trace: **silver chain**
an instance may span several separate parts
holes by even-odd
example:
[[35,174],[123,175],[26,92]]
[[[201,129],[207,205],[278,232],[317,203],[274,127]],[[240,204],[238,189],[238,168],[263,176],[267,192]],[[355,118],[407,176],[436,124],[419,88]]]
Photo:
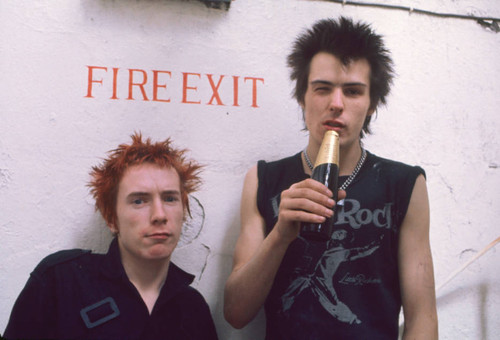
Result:
[[[341,190],[345,190],[350,184],[354,179],[360,170],[366,158],[367,153],[365,149],[361,147],[362,153],[362,154],[355,168],[351,174],[339,189]],[[307,153],[307,147],[306,147],[303,152],[304,152],[304,156],[307,164],[311,171],[313,171],[313,166],[311,162]]]

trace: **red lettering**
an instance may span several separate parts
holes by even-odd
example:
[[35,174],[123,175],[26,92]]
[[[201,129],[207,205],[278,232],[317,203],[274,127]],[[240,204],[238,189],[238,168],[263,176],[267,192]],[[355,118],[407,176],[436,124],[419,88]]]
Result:
[[103,79],[102,81],[102,77],[100,80],[94,80],[93,77],[93,70],[95,69],[99,69],[103,70],[107,72],[107,68],[106,67],[92,66],[88,66],[87,64],[88,70],[88,87],[87,94],[85,97],[89,98],[93,98],[92,93],[92,84],[94,83],[98,83],[102,85]]
[[153,70],[153,101],[168,102],[170,102],[170,98],[168,99],[158,99],[158,88],[167,88],[167,85],[165,84],[159,85],[158,82],[158,75],[159,73],[163,73],[168,74],[171,78],[171,72],[169,71],[163,71]]
[[[200,104],[224,106],[231,100],[230,78],[232,78],[232,106],[240,108],[240,79],[243,79],[243,87],[247,82],[251,83],[251,94],[252,98],[251,107],[258,108],[258,87],[260,83],[264,84],[264,78],[232,75],[223,75],[186,72],[180,72],[182,76],[182,98],[174,98],[171,93],[173,85],[181,84],[170,84],[175,78],[171,71],[159,70],[128,69],[128,80],[123,69],[116,67],[86,66],[88,70],[87,81],[88,81],[86,98],[94,98],[93,93],[95,84],[111,93],[110,100],[119,100],[118,91],[126,91],[123,86],[128,81],[128,98],[120,92],[120,97],[135,101],[134,93],[138,88],[142,95],[144,101],[149,101],[148,96],[152,97],[151,101],[168,103],[174,102],[186,104]],[[108,69],[112,69],[112,80],[106,77]],[[210,87],[211,96],[205,96]],[[96,76],[96,74],[103,75],[102,77]],[[206,82],[203,75],[207,77]],[[105,73],[96,73],[103,71]]]
[[211,87],[212,89],[213,94],[209,102],[208,101],[208,105],[213,105],[212,103],[214,99],[217,101],[217,105],[224,105],[222,102],[218,93],[218,89],[224,76],[225,75],[220,76],[219,80],[216,86],[215,86],[213,81],[212,78],[212,74],[207,74],[208,79]]
[[183,72],[183,89],[182,94],[183,92],[182,99],[182,103],[196,104],[200,104],[202,102],[200,101],[188,101],[187,98],[187,90],[197,90],[197,87],[191,87],[187,85],[188,79],[189,76],[192,75],[198,76],[199,79],[202,76],[198,73],[193,73]]
[[[129,69],[129,95],[127,99],[130,100],[134,100],[133,95],[133,86],[138,86],[140,89],[143,96],[143,100],[147,101],[149,100],[144,89],[144,86],[147,82],[147,74],[144,70],[138,69]],[[143,81],[140,83],[134,83],[133,80],[133,76],[134,72],[138,72],[142,73],[143,77]]]
[[113,68],[113,94],[111,98],[109,99],[118,99],[117,94],[117,77],[119,68]]
[[264,83],[264,79],[262,78],[249,77],[245,77],[244,79],[245,83],[248,79],[252,80],[252,107],[258,108],[257,101],[257,81],[262,81],[262,83]]
[[233,106],[239,106],[238,101],[238,81],[239,77],[237,76],[233,76]]

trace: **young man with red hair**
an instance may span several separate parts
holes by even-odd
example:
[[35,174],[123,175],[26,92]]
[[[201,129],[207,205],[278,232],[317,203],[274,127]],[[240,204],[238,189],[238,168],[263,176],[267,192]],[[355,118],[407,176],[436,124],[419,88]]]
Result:
[[209,308],[201,294],[189,286],[194,277],[171,263],[170,259],[179,239],[185,216],[189,212],[188,195],[198,188],[200,165],[184,158],[185,150],[172,148],[170,138],[162,142],[152,143],[150,139],[143,141],[140,134],[134,134],[130,145],[123,144],[111,152],[103,164],[92,169],[90,187],[96,202],[96,207],[101,213],[115,236],[106,254],[95,254],[79,249],[62,251],[48,256],[36,267],[14,306],[4,336],[8,339],[67,339],[71,338],[100,339],[177,339],[216,340],[217,336]]

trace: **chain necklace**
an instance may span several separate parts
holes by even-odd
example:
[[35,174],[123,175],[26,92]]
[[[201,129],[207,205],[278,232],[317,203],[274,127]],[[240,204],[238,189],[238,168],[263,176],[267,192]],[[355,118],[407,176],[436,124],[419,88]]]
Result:
[[[353,171],[339,189],[341,190],[345,190],[354,179],[360,170],[366,158],[367,153],[365,149],[361,147],[362,153],[362,154],[354,170]],[[304,156],[307,164],[311,171],[313,171],[313,166],[311,162],[307,153],[307,147],[306,147],[303,152],[304,152]]]

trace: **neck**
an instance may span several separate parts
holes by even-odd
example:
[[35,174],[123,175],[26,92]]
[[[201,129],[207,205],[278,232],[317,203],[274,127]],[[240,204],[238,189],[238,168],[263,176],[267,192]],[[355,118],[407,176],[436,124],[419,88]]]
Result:
[[362,155],[362,150],[359,142],[352,147],[348,149],[340,148],[339,163],[340,163],[339,170],[339,176],[347,176],[351,174],[354,170],[356,166]]
[[136,288],[141,296],[149,311],[151,313],[153,307],[166,280],[170,261],[169,259],[165,260],[166,259],[155,261],[152,260],[148,261],[141,261],[131,257],[121,255],[123,266],[129,280]]
[[[339,162],[339,176],[348,176],[352,173],[356,166],[361,156],[362,152],[360,141],[359,141],[350,146],[340,147]],[[307,152],[312,164],[314,165],[319,149],[320,145],[316,145],[310,142],[307,147]],[[308,174],[312,174],[304,159],[304,168]]]
[[164,261],[160,264],[143,264],[139,266],[130,264],[123,264],[127,276],[132,283],[139,289],[139,287],[146,289],[155,289],[160,290],[166,278],[168,271],[169,263],[165,263]]

